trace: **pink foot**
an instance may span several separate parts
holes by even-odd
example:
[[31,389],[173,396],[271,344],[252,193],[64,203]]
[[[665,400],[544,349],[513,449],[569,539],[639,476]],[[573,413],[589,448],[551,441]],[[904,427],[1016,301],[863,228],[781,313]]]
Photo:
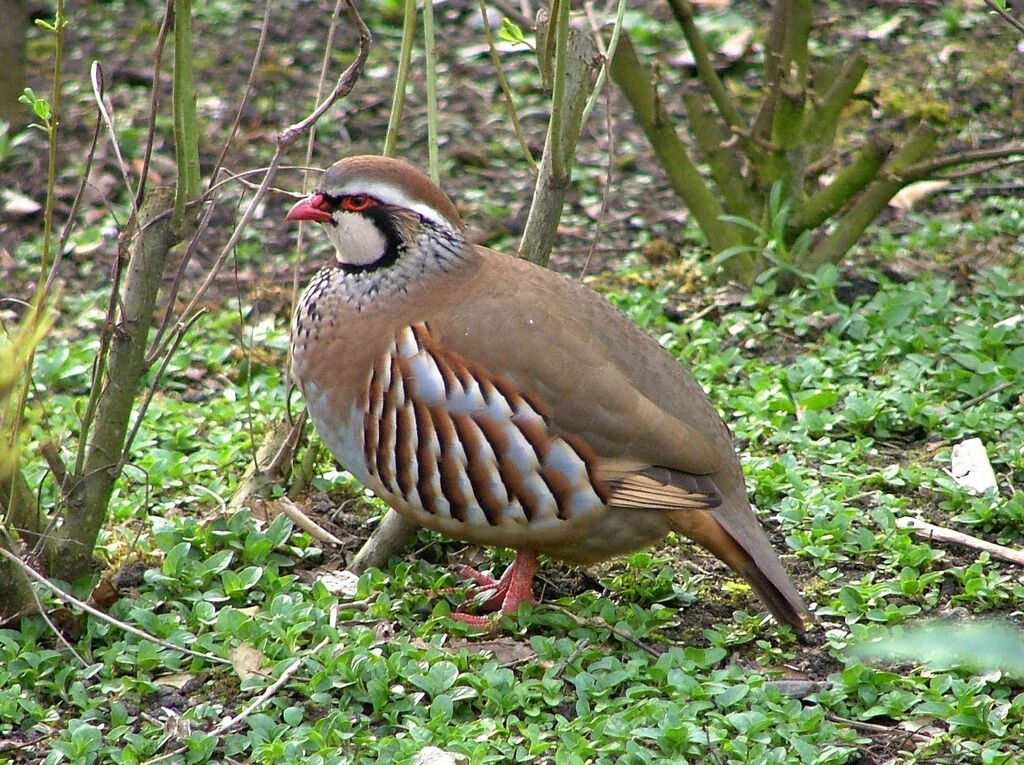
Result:
[[[479,607],[486,611],[499,611],[502,615],[514,612],[522,602],[536,603],[532,591],[532,580],[538,568],[538,562],[536,552],[521,550],[517,552],[515,560],[497,580],[470,567],[464,567],[460,573],[475,583],[478,588],[472,597],[493,591]],[[492,626],[492,618],[460,612],[453,612],[450,617],[479,628],[488,628]]]

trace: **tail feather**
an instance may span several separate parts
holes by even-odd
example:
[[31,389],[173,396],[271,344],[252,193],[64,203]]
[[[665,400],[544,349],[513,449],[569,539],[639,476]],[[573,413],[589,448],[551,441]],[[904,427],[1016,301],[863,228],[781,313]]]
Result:
[[724,506],[711,511],[683,510],[666,514],[673,529],[701,545],[725,563],[748,582],[770,612],[779,622],[790,625],[798,634],[802,634],[813,617],[783,568],[774,550],[752,512],[747,508],[739,510]]

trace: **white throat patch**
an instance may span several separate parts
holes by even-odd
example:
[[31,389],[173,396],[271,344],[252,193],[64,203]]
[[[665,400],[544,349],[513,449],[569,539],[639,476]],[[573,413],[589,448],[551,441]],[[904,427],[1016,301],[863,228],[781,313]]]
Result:
[[329,225],[325,227],[332,243],[335,247],[337,259],[340,265],[367,266],[381,259],[386,251],[387,241],[376,225],[362,214],[343,212],[335,213],[335,225]]

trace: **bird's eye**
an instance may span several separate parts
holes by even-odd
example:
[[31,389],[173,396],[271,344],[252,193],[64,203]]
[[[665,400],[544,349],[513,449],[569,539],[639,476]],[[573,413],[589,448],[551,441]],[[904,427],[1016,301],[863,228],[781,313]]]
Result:
[[364,195],[349,195],[342,198],[341,205],[341,209],[351,212],[361,212],[366,210],[375,205],[376,201],[371,197]]

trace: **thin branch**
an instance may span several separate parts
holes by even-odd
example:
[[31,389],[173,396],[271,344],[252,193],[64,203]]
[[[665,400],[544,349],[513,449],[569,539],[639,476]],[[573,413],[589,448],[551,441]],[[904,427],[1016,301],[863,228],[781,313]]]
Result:
[[[174,278],[166,291],[164,301],[166,305],[162,319],[153,336],[146,354],[146,364],[150,365],[165,352],[168,345],[175,341],[173,335],[168,336],[167,332],[171,322],[180,289],[185,280],[186,271],[201,241],[212,220],[216,208],[216,196],[213,196],[210,204],[204,206],[204,212],[194,229],[180,261]],[[183,321],[176,323],[176,331],[180,331]]]
[[599,28],[594,18],[592,6],[589,2],[585,4],[585,9],[593,30],[598,49],[603,58],[603,64],[599,72],[590,97],[583,113],[581,124],[586,125],[603,89],[609,74],[610,66],[619,42],[624,26],[623,22],[627,4],[625,0],[618,0],[616,15],[611,36],[607,48],[604,47]]
[[303,120],[287,127],[279,133],[277,140],[278,148],[288,148],[303,135],[341,98],[347,95],[354,87],[362,73],[372,40],[371,33],[354,5],[354,0],[344,0],[351,18],[356,24],[359,31],[359,48],[356,59],[343,71],[331,93]]
[[1006,381],[968,400],[961,405],[961,411],[971,408],[984,401],[1001,393],[1011,387],[1017,384],[1015,381]]
[[989,553],[992,557],[1020,565],[1024,565],[1024,550],[1011,548],[984,540],[964,533],[934,525],[916,518],[908,517],[896,518],[896,524],[898,528],[912,530],[916,537],[929,541],[936,541],[954,544]]
[[138,187],[135,194],[134,202],[136,206],[141,205],[145,193],[156,132],[155,125],[159,102],[160,86],[160,76],[162,69],[162,57],[169,31],[173,21],[173,0],[166,0],[165,12],[158,35],[153,60],[153,85],[151,94],[146,141]]
[[[955,172],[946,173],[941,176],[941,180],[953,181],[1010,167],[1024,162],[1024,157],[991,162]],[[1016,194],[1024,189],[1024,184],[1018,183],[1010,184],[993,184],[949,185],[942,191],[949,192],[962,191],[966,190],[976,194],[981,193],[999,194],[1003,193]]]
[[66,223],[62,231],[46,283],[43,292],[43,303],[47,300],[52,293],[53,287],[58,275],[58,270],[66,250],[66,246],[72,232],[79,207],[89,180],[94,161],[102,124],[101,118],[98,113],[89,149],[84,165],[80,170],[81,180],[67,216]]
[[14,563],[22,569],[24,573],[49,589],[58,599],[71,604],[97,618],[146,641],[210,662],[231,665],[230,660],[209,654],[199,652],[174,644],[151,635],[138,628],[117,619],[65,592],[29,566],[17,556],[0,546],[0,554]]
[[950,153],[930,160],[911,165],[903,169],[901,176],[909,180],[920,180],[931,176],[938,171],[949,167],[982,161],[995,160],[1024,155],[1024,144],[1013,144],[1007,146]]
[[[298,658],[281,673],[277,680],[269,686],[240,713],[236,716],[225,718],[213,731],[215,735],[221,735],[237,725],[272,698],[277,691],[294,675],[303,663],[303,658]],[[331,637],[326,637],[310,650],[308,655],[314,655],[328,645],[331,641]]]
[[267,0],[264,7],[264,13],[260,29],[260,33],[250,67],[248,78],[234,119],[210,175],[208,188],[215,184],[222,168],[228,151],[240,127],[246,107],[253,93],[258,69],[260,65],[270,23],[272,4],[271,0]]
[[[56,637],[80,663],[84,667],[88,667],[89,663],[81,656],[54,623],[46,612],[46,610],[36,590],[30,586],[29,591],[39,614]],[[15,560],[11,562],[21,565],[23,571],[27,568],[27,564]]]
[[633,635],[617,628],[602,617],[585,618],[579,616],[570,610],[555,604],[547,603],[545,607],[550,608],[571,617],[579,626],[603,628],[610,630],[612,634],[621,639],[631,643],[656,659],[661,658],[662,653]]
[[345,542],[321,526],[308,516],[301,508],[285,496],[280,501],[283,512],[300,528],[318,541],[328,543],[340,547],[344,546]]
[[145,415],[163,376],[172,359],[173,355],[189,330],[203,314],[201,310],[185,321],[180,323],[172,344],[165,356],[159,368],[147,388],[146,395],[138,409],[134,424],[128,433],[122,451],[122,462],[126,463],[130,454],[132,444],[141,426]]
[[130,195],[132,190],[129,174],[129,170],[122,154],[114,125],[113,120],[104,103],[104,81],[102,67],[98,61],[94,61],[90,68],[90,79],[93,93],[99,113],[108,131],[111,144],[124,183],[130,197],[132,216],[138,218],[139,210],[134,197]]
[[[296,658],[281,674],[278,678],[236,716],[224,718],[211,732],[213,736],[220,736],[235,727],[274,696],[277,692],[298,670],[302,666],[303,658]],[[142,765],[154,765],[177,756],[186,750],[186,745],[178,744],[173,750],[143,762]],[[310,651],[310,655],[314,654],[329,644],[331,638],[324,638]],[[172,739],[168,738],[164,743],[169,743]]]
[[180,315],[187,317],[191,315],[216,279],[228,257],[237,244],[256,210],[260,206],[280,168],[283,153],[308,131],[339,99],[347,95],[353,89],[363,70],[372,39],[370,32],[354,5],[353,0],[343,0],[359,30],[359,48],[356,58],[341,74],[333,90],[302,120],[286,127],[279,132],[275,150],[262,181],[250,200],[227,242],[222,247],[202,284]]
[[403,33],[398,65],[395,80],[395,85],[383,151],[383,156],[394,157],[401,120],[404,110],[404,106],[409,77],[409,71],[413,46],[415,40],[416,0],[405,0],[403,16]]
[[482,18],[482,26],[492,62],[506,105],[506,111],[511,121],[514,133],[520,145],[523,155],[527,162],[532,173],[536,176],[538,169],[537,163],[530,150],[521,126],[512,96],[511,88],[508,81],[495,44],[493,35],[488,22],[485,0],[478,0]]
[[424,50],[426,70],[425,74],[426,86],[428,149],[428,167],[430,179],[436,184],[440,184],[440,174],[438,150],[437,63],[432,0],[426,0],[423,5]]
[[731,129],[740,130],[744,127],[744,121],[711,63],[709,54],[694,20],[692,5],[686,0],[669,0],[669,5],[674,16],[682,29],[685,38],[693,56],[699,78],[714,102],[722,118]]
[[[603,231],[613,180],[615,148],[615,126],[612,118],[611,89],[604,92],[606,97],[605,110],[605,135],[608,147],[604,186],[599,211],[595,219],[590,242],[578,278],[581,282],[589,269],[593,256],[597,249],[599,238]],[[625,8],[624,0],[620,0],[616,23],[608,49],[604,48],[603,41],[600,35],[600,28],[593,14],[592,4],[588,1],[585,5],[585,10],[593,31],[598,49],[604,59],[604,64],[599,75],[594,92],[584,112],[583,125],[587,123],[589,111],[594,105],[601,90],[603,79],[607,76],[611,63],[611,58],[617,45],[621,27],[622,16]]]
[[984,0],[986,5],[991,9],[1005,21],[1015,28],[1019,33],[1024,34],[1024,23],[1011,15],[994,0]]

